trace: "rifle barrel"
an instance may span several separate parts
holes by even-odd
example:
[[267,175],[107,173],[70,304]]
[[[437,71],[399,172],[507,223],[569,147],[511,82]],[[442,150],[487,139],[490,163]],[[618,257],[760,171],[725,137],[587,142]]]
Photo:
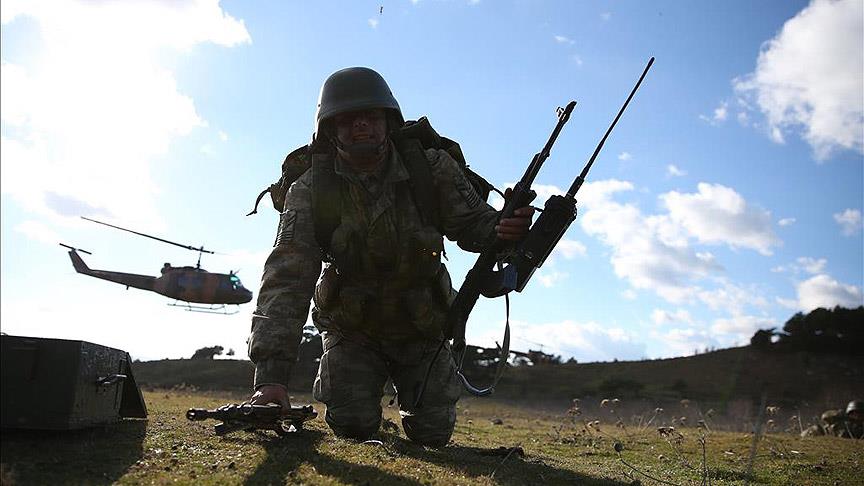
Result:
[[541,151],[535,155],[525,174],[523,180],[526,184],[530,185],[538,173],[542,165],[549,156],[551,152],[552,147],[556,141],[560,132],[569,119],[572,112],[576,105],[576,101],[570,101],[562,110],[559,106],[559,119],[548,140]]

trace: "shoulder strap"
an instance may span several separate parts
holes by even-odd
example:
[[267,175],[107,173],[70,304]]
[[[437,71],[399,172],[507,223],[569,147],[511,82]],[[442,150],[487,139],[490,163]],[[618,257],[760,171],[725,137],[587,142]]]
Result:
[[402,157],[409,176],[409,185],[412,196],[423,221],[441,230],[441,219],[438,204],[438,199],[429,164],[423,146],[418,139],[411,138],[407,139],[403,138],[397,142],[397,149]]
[[312,177],[312,208],[315,236],[319,246],[325,254],[329,251],[332,235],[341,222],[341,214],[340,207],[341,201],[342,183],[339,177],[335,174],[334,163],[334,158],[328,154],[316,153],[311,155]]

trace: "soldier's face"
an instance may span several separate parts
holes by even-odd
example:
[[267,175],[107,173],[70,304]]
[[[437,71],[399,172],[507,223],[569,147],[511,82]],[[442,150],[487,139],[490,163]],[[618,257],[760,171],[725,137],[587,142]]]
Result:
[[382,109],[371,109],[348,112],[334,116],[334,120],[336,131],[336,135],[341,144],[347,146],[368,144],[377,146],[384,142],[387,131],[387,125],[385,111]]

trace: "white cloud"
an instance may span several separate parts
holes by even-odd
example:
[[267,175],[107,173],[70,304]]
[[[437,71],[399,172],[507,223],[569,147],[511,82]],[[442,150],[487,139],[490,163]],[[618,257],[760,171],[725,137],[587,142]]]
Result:
[[727,282],[722,282],[719,287],[709,290],[703,290],[698,293],[699,299],[706,304],[713,310],[723,311],[737,315],[743,314],[748,306],[752,306],[760,308],[767,307],[768,303],[761,295],[757,288],[752,287],[746,288]]
[[722,335],[722,340],[725,344],[732,345],[746,344],[755,332],[760,329],[767,329],[777,327],[778,323],[775,319],[768,317],[744,315],[734,315],[727,318],[720,318],[715,320],[711,328],[712,332]]
[[582,214],[580,221],[583,230],[612,249],[610,261],[617,276],[627,281],[633,290],[650,290],[672,304],[701,301],[720,309],[733,309],[741,313],[747,306],[764,307],[768,304],[757,288],[741,288],[715,276],[724,269],[712,253],[695,247],[691,243],[725,244],[731,247],[751,247],[768,254],[772,246],[778,243],[770,230],[770,214],[765,211],[750,208],[734,190],[719,185],[699,184],[699,193],[687,194],[672,192],[659,196],[669,213],[644,215],[636,205],[613,201],[617,195],[633,190],[632,183],[616,180],[605,180],[586,184],[581,203]]
[[609,203],[611,197],[619,193],[632,191],[634,187],[632,183],[615,179],[607,179],[590,182],[586,182],[580,190],[579,195],[580,204],[584,208],[592,208],[601,207]]
[[678,167],[672,164],[668,164],[670,165],[667,165],[667,175],[670,176],[675,177],[679,177],[687,175],[687,172],[678,168]]
[[792,299],[785,299],[780,297],[776,297],[775,300],[779,305],[787,309],[795,311],[799,310],[798,300]]
[[814,274],[812,275],[823,273],[826,265],[827,265],[827,259],[823,258],[818,259],[810,257],[798,257],[792,264],[777,266],[771,269],[772,272],[779,273],[790,272],[796,274],[805,273]]
[[809,257],[799,257],[796,262],[800,268],[804,271],[808,273],[815,274],[821,273],[824,269],[827,263],[827,260],[823,258],[817,259]]
[[838,282],[826,274],[820,274],[797,284],[798,308],[805,312],[821,307],[829,309],[839,305],[843,307],[854,308],[864,304],[864,298],[859,287]]
[[610,12],[604,12],[600,14],[600,16],[603,21],[607,21],[611,19],[612,15]]
[[[520,330],[520,334],[527,336],[543,336],[544,352],[563,356],[565,360],[572,356],[581,362],[602,361],[610,361],[614,359],[639,359],[645,355],[645,345],[637,334],[629,332],[619,327],[599,324],[595,322],[577,322],[569,320],[559,322],[534,324],[523,322],[511,322],[511,326]],[[494,334],[489,334],[470,340],[485,345],[494,345],[495,340],[500,340],[500,336],[496,330]]]
[[726,121],[728,114],[728,102],[723,102],[713,111],[713,119],[718,122]]
[[681,309],[677,309],[676,311],[672,312],[660,309],[654,309],[651,316],[652,321],[657,325],[674,324],[693,324],[693,318],[687,310]]
[[536,274],[536,278],[544,288],[552,288],[558,283],[564,280],[568,277],[568,273],[564,272],[554,271],[547,271],[547,269],[543,268]]
[[772,231],[770,212],[759,208],[749,207],[744,199],[732,189],[718,184],[698,183],[698,193],[684,194],[673,191],[659,197],[669,211],[670,218],[687,230],[689,234],[704,243],[715,244],[725,244],[733,248],[741,247],[753,249],[764,255],[772,255],[771,247],[781,244]]
[[711,116],[708,116],[700,114],[699,117],[701,120],[712,125],[716,126],[726,121],[728,117],[728,102],[723,100],[713,111]]
[[635,300],[638,296],[638,294],[632,289],[625,289],[621,294],[622,297],[628,300]]
[[624,161],[630,160],[632,159],[632,155],[628,152],[625,151],[618,155],[618,159]]
[[854,209],[847,209],[840,213],[833,214],[834,219],[841,227],[843,235],[848,236],[856,235],[862,229],[862,215],[860,210]]
[[48,226],[38,221],[29,220],[21,223],[15,227],[15,231],[23,234],[33,240],[43,243],[56,245],[61,242],[56,232]]
[[379,20],[374,18],[369,18],[367,22],[372,29],[377,29],[377,28],[379,24]]
[[713,259],[699,255],[689,247],[680,227],[676,225],[666,216],[644,216],[635,205],[619,203],[611,200],[612,196],[619,192],[632,190],[632,183],[615,180],[606,180],[586,184],[582,200],[583,213],[581,224],[584,231],[612,248],[611,262],[616,275],[627,280],[634,289],[650,289],[668,301],[675,303],[694,298],[698,289],[693,282],[721,268]]
[[574,54],[570,56],[572,57],[571,58],[576,65],[580,67],[583,65],[583,61],[581,57],[581,56]]
[[[187,312],[178,307],[166,306],[164,297],[148,292],[126,289],[121,286],[75,274],[70,265],[65,274],[59,277],[69,282],[71,287],[62,295],[54,296],[50,299],[6,300],[0,310],[4,333],[59,339],[84,340],[130,352],[133,359],[152,360],[167,358],[189,358],[197,348],[218,344],[235,350],[237,359],[246,359],[246,343],[252,303],[228,311],[240,310],[237,314],[217,316],[194,312]],[[111,297],[100,300],[99,305],[88,306],[84,312],[75,303],[93,298],[87,291],[101,293]],[[124,326],[117,326],[117,315],[123,315]],[[131,313],[130,309],[148,309]]]
[[812,146],[817,160],[825,160],[835,149],[842,148],[864,152],[864,89],[864,45],[861,41],[864,36],[864,3],[859,0],[813,0],[810,5],[786,22],[778,35],[764,44],[758,57],[755,72],[733,81],[736,91],[745,98],[755,98],[755,103],[766,117],[770,136],[776,142],[783,143],[785,132],[800,128],[804,139]]
[[228,134],[225,132],[220,130],[218,133],[219,139],[223,142],[227,142],[229,138]]
[[578,256],[585,256],[587,251],[585,245],[578,241],[565,239],[562,238],[556,246],[554,252],[561,255],[566,259],[572,259]]
[[718,347],[719,343],[716,338],[704,330],[689,328],[674,328],[659,336],[663,343],[667,352],[666,356],[679,356],[691,354],[699,350],[703,350],[709,347]]
[[31,18],[39,33],[41,50],[32,54],[38,61],[20,65],[3,60],[0,72],[2,91],[2,121],[8,129],[2,141],[2,191],[10,195],[27,210],[44,216],[65,215],[58,202],[77,207],[109,208],[137,227],[148,229],[160,223],[156,208],[158,190],[150,174],[151,159],[166,152],[172,141],[208,124],[198,115],[192,99],[179,91],[173,74],[160,64],[160,53],[166,50],[185,53],[198,44],[208,42],[228,47],[251,41],[243,23],[224,13],[215,0],[184,2],[82,2],[68,1],[24,2],[3,8],[3,26],[22,15]]
[[784,218],[779,220],[777,224],[782,227],[789,226],[795,223],[796,222],[796,218]]
[[568,44],[572,45],[575,44],[575,41],[565,36],[561,35],[554,35],[553,37],[556,42],[559,43],[564,44]]

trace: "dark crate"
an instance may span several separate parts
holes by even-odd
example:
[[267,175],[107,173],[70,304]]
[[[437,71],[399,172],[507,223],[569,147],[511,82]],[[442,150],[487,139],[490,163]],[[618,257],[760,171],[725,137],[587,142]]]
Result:
[[2,391],[0,395],[2,428],[15,428],[66,430],[113,423],[125,417],[145,418],[147,414],[143,398],[132,374],[131,357],[124,351],[83,341],[1,335],[0,340],[0,367],[2,378]]

